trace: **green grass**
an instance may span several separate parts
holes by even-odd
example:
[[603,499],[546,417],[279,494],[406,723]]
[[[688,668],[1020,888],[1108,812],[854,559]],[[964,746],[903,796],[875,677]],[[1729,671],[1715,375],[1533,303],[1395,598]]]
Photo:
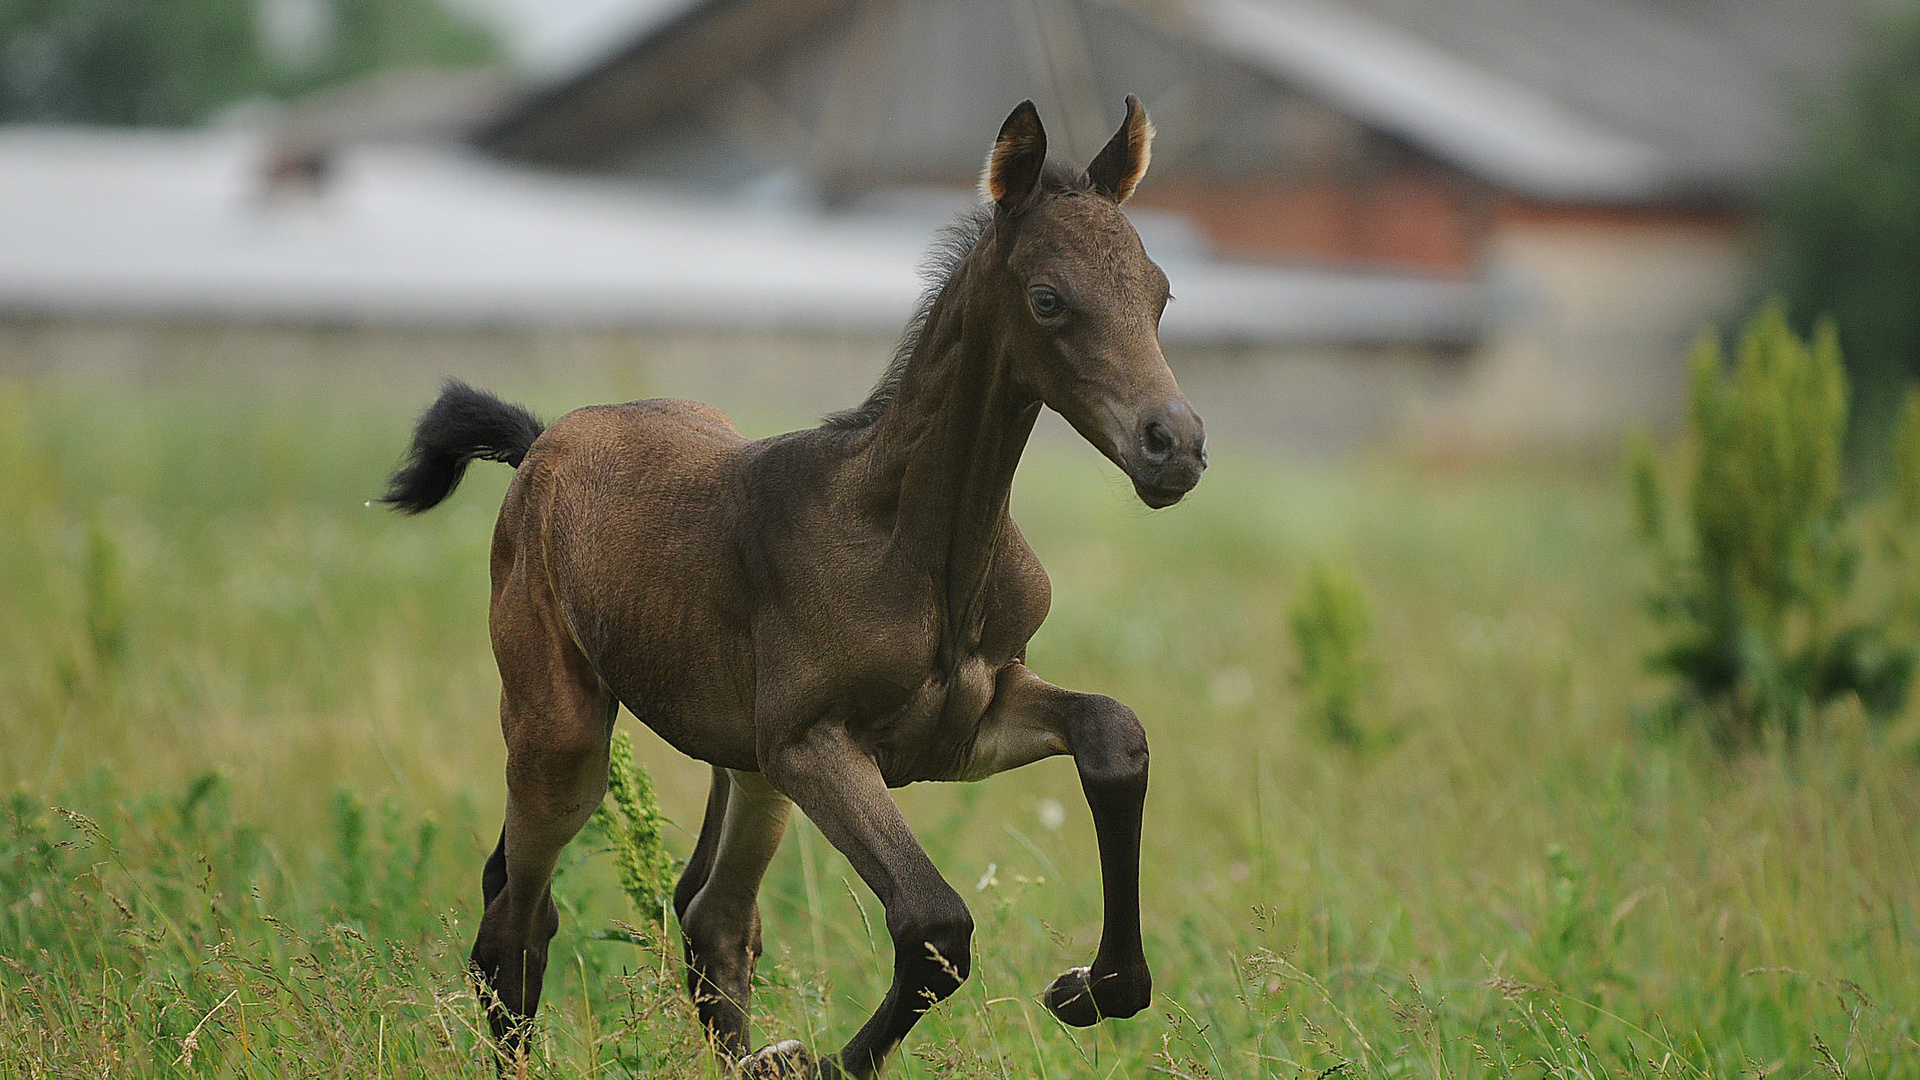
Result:
[[[977,785],[912,787],[899,795],[927,848],[977,912],[975,978],[912,1035],[894,1075],[922,1077],[1920,1077],[1920,775],[1910,714],[1884,736],[1844,714],[1821,743],[1722,757],[1699,745],[1636,738],[1633,711],[1662,692],[1642,670],[1653,636],[1638,603],[1648,584],[1618,473],[1610,468],[1434,468],[1397,460],[1309,468],[1218,445],[1207,481],[1180,509],[1148,514],[1088,447],[1042,439],[1023,468],[1014,510],[1055,580],[1054,610],[1029,659],[1049,679],[1127,700],[1145,719],[1155,751],[1144,855],[1147,943],[1159,990],[1148,1014],[1081,1033],[1056,1025],[1032,998],[1057,972],[1091,957],[1101,914],[1091,831],[1070,763],[1055,760]],[[450,504],[414,521],[367,509],[426,395],[417,376],[404,392],[208,384],[0,384],[0,1039],[0,1076],[491,1076],[463,966],[503,793],[493,671],[485,638],[486,545],[507,469],[477,469]],[[555,885],[566,912],[548,981],[539,1071],[556,1077],[716,1076],[680,991],[675,949],[599,939],[625,911],[609,857],[576,847]],[[880,997],[887,967],[881,912],[829,844],[800,821],[769,876],[757,1033],[836,1048]],[[1313,558],[1346,562],[1368,590],[1381,689],[1368,720],[1398,737],[1369,751],[1327,745],[1301,717],[1287,609]],[[635,732],[671,819],[697,823],[707,771]],[[585,383],[506,386],[547,411],[609,395]]]

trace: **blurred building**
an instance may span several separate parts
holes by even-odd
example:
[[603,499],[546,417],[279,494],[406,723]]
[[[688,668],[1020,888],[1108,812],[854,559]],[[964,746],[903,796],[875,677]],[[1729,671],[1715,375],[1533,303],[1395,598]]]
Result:
[[312,338],[328,348],[401,336],[415,355],[611,356],[649,367],[648,390],[722,397],[746,384],[825,409],[858,397],[911,307],[918,250],[966,199],[991,136],[1014,102],[1035,98],[1059,156],[1084,162],[1114,130],[1126,92],[1145,99],[1161,132],[1133,216],[1175,285],[1163,335],[1182,381],[1217,433],[1317,446],[1391,435],[1444,444],[1578,444],[1677,414],[1686,341],[1742,297],[1748,215],[1757,193],[1792,150],[1790,108],[1842,67],[1856,0],[635,0],[644,17],[525,88],[489,76],[389,77],[230,131],[187,134],[29,131],[0,138],[0,364],[58,365],[106,349],[132,355],[170,338]]
[[[1687,340],[1742,297],[1749,208],[1790,150],[1794,100],[1829,83],[1843,64],[1859,5],[1831,0],[921,0],[708,0],[682,5],[628,43],[535,93],[482,132],[481,145],[512,160],[745,193],[780,194],[848,211],[972,175],[982,140],[1017,99],[1034,97],[1064,155],[1084,162],[1110,133],[1125,92],[1146,99],[1161,131],[1141,205],[1178,214],[1216,256],[1278,265],[1480,285],[1478,305],[1437,333],[1382,307],[1359,303],[1335,339],[1290,344],[1405,345],[1460,368],[1412,394],[1409,419],[1433,437],[1534,441],[1610,432],[1635,419],[1673,414]],[[1326,293],[1269,299],[1280,307],[1328,303]]]

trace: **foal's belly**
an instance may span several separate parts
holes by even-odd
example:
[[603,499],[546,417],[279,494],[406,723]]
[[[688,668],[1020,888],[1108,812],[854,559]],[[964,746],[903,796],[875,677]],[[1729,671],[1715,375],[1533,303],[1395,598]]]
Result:
[[758,771],[755,729],[750,707],[741,702],[729,688],[718,686],[693,688],[681,687],[677,693],[648,692],[628,680],[609,681],[610,687],[631,714],[673,748],[691,758],[724,768],[746,771]]

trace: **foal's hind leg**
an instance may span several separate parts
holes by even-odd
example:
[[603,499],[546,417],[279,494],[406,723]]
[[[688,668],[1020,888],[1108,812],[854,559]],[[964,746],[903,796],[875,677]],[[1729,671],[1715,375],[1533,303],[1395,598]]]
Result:
[[709,811],[718,803],[722,811],[718,822],[710,812],[697,846],[709,852],[703,878],[681,907],[680,917],[688,965],[688,983],[698,1012],[712,1040],[730,1061],[739,1059],[749,1048],[748,1002],[754,968],[761,953],[760,926],[756,898],[765,872],[782,838],[791,803],[756,773],[716,771],[715,786],[728,789],[710,797]]
[[708,799],[695,847],[674,889],[673,904],[676,918],[684,923],[690,902],[706,882],[712,867],[714,854],[720,840],[727,803],[733,785],[729,770],[713,765]]
[[[617,705],[570,640],[559,634],[537,632],[510,641],[495,637],[502,676],[502,725],[507,747],[507,805],[502,838],[482,877],[487,901],[470,962],[486,999],[488,1021],[505,1060],[518,1053],[539,1000],[549,942],[558,928],[558,915],[549,887],[559,854],[603,800],[608,778],[608,742]],[[538,626],[543,620],[529,619],[521,625]]]

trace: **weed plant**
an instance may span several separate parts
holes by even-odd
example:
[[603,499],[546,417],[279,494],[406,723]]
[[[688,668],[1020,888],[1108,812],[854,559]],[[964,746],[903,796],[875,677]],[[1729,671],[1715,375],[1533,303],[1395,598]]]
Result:
[[679,868],[666,850],[664,833],[669,824],[661,811],[649,771],[635,760],[632,736],[624,730],[615,732],[610,744],[608,797],[589,821],[582,839],[589,843],[599,841],[616,862],[621,887],[641,921],[658,932],[667,922],[667,912]]

